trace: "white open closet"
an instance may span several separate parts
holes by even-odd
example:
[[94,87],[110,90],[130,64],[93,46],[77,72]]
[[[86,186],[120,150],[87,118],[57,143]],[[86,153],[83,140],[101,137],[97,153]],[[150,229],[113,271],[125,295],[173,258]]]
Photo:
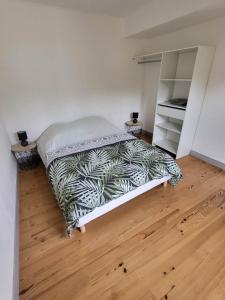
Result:
[[178,158],[182,157],[190,153],[200,114],[203,101],[214,54],[214,47],[204,46],[198,46],[189,48],[168,51],[141,56],[136,57],[141,64],[150,62],[161,61],[160,70],[160,75],[157,94],[153,135],[153,144],[158,146],[174,154]]

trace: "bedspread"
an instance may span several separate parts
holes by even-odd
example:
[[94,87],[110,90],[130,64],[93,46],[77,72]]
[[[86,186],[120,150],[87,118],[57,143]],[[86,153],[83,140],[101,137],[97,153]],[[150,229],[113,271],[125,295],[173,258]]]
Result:
[[171,176],[170,183],[175,186],[178,183],[182,176],[181,170],[173,158],[163,151],[141,140],[136,139],[130,135],[124,135],[124,137],[103,137],[101,142],[97,147],[96,141],[90,141],[81,145],[83,147],[72,147],[70,152],[61,150],[59,155],[52,153],[53,158],[48,167],[48,177],[59,205],[64,214],[67,224],[69,230],[75,227],[80,217],[84,216],[92,211],[97,207],[101,206],[112,200],[117,198],[154,179],[159,179],[166,176]]

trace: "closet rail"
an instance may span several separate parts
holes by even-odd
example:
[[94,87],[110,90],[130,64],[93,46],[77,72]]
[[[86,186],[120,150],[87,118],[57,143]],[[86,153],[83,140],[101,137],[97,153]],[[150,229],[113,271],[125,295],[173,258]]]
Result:
[[161,59],[157,59],[153,60],[149,60],[143,61],[138,61],[138,65],[139,64],[152,63],[161,62]]

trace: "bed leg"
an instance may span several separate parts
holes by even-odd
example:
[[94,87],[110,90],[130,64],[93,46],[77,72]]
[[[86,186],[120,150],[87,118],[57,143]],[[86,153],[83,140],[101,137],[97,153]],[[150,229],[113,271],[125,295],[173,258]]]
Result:
[[165,181],[163,184],[163,187],[166,188],[167,187],[167,183],[169,182]]
[[72,235],[72,233],[73,229],[68,229],[66,230],[67,236],[68,237],[66,238],[71,239]]
[[80,229],[81,233],[85,233],[86,231],[86,229],[84,225],[80,227]]

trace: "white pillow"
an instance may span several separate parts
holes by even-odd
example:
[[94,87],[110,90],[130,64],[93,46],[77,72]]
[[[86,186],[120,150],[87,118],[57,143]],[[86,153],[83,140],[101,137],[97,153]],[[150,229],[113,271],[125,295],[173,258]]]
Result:
[[46,154],[69,145],[75,144],[83,141],[123,132],[123,131],[116,127],[112,124],[103,118],[99,117],[92,116],[70,122],[62,123],[58,123],[54,124],[49,127],[42,133],[37,142],[38,151],[41,157],[44,164],[47,165]]

